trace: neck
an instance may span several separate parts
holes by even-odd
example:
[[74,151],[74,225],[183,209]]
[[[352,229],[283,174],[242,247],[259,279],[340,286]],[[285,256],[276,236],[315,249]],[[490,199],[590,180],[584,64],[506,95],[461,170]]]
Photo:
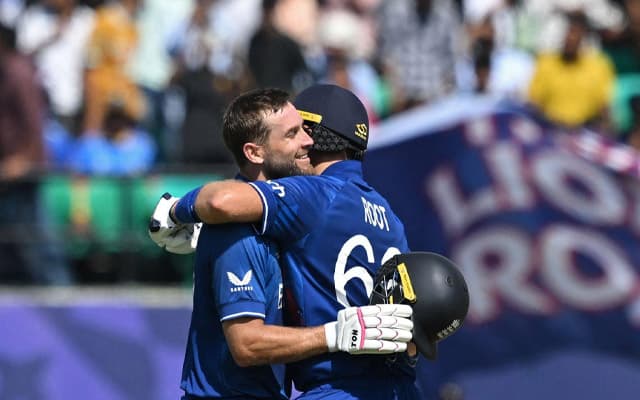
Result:
[[312,164],[314,168],[314,174],[318,175],[322,174],[327,168],[336,163],[347,159],[345,151],[328,153],[329,152],[315,152],[315,151],[310,154],[312,158]]
[[258,165],[252,164],[248,164],[240,168],[240,173],[246,178],[251,181],[263,181],[268,179],[264,174],[262,170]]

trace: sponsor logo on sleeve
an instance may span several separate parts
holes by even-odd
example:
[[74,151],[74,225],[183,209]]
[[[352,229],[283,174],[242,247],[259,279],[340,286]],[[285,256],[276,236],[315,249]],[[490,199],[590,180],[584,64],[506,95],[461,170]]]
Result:
[[230,283],[234,285],[234,287],[230,288],[230,292],[234,292],[253,291],[253,287],[250,284],[252,277],[252,272],[250,269],[243,277],[242,279],[238,278],[235,274],[231,272],[227,272],[228,280],[229,278]]

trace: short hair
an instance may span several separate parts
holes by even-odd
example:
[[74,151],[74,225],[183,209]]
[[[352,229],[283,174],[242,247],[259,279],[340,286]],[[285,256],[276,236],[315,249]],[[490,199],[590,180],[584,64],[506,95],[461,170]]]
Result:
[[276,112],[284,108],[289,101],[290,95],[285,91],[273,88],[253,90],[240,95],[231,102],[224,113],[222,131],[225,144],[231,153],[239,166],[244,166],[247,162],[243,149],[244,144],[251,142],[264,145],[270,130],[264,120],[268,112]]

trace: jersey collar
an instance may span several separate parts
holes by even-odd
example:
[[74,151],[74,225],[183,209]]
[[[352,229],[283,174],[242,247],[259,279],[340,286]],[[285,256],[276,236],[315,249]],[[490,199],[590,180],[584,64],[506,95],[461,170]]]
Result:
[[237,180],[248,183],[253,181],[250,180],[240,173],[237,173],[234,178],[236,180]]
[[321,175],[326,176],[331,176],[348,178],[352,178],[355,176],[362,177],[362,164],[360,161],[352,160],[343,160],[335,163],[328,167]]

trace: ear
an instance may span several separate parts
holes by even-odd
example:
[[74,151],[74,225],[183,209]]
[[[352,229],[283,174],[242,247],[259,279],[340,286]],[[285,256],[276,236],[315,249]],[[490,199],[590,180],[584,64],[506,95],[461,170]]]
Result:
[[249,163],[254,164],[264,164],[264,146],[254,143],[250,142],[243,145],[243,152],[245,157]]

